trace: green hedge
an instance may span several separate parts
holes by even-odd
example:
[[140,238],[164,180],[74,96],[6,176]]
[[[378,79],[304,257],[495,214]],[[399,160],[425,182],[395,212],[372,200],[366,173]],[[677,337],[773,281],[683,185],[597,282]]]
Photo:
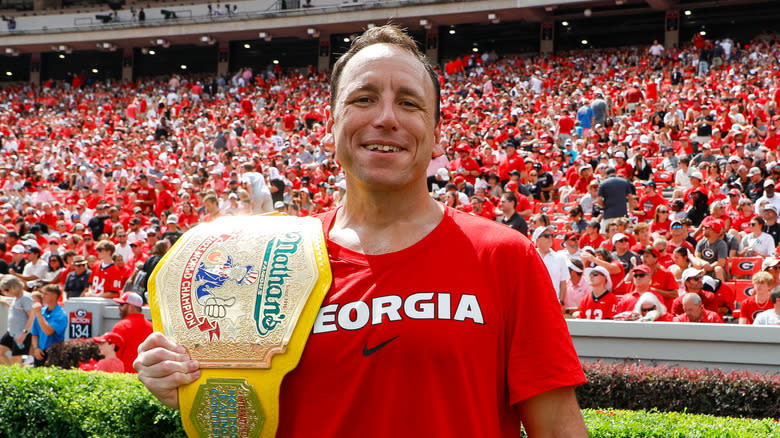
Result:
[[185,437],[178,413],[164,407],[140,384],[135,375],[87,372],[54,368],[24,368],[14,367],[0,367],[0,437],[25,438],[49,437],[68,438],[95,437],[105,438],[120,437]]
[[725,372],[718,370],[690,369],[682,367],[648,366],[637,364],[584,362],[583,367],[589,382],[577,388],[577,396],[581,407],[595,409],[604,408],[638,410],[656,409],[665,412],[684,412],[696,414],[753,418],[780,418],[780,376],[776,374],[764,374],[741,371]]
[[[30,437],[94,438],[130,437],[185,438],[178,412],[163,407],[143,387],[134,375],[114,374],[45,368],[0,367],[0,437],[26,438]],[[584,409],[583,412],[591,437],[604,438],[780,438],[780,424],[774,419],[754,420],[673,413]]]
[[679,413],[673,412],[665,413],[641,411],[607,410],[584,409],[583,413],[590,437],[608,438],[780,438],[780,424],[774,419],[743,419]]

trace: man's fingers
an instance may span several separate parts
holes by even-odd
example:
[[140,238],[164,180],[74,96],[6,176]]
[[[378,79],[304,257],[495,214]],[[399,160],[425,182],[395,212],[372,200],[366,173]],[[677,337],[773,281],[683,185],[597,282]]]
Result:
[[162,348],[184,354],[186,354],[184,347],[174,341],[173,339],[166,336],[160,332],[154,332],[146,338],[139,346],[138,351],[139,355],[147,351],[157,348]]

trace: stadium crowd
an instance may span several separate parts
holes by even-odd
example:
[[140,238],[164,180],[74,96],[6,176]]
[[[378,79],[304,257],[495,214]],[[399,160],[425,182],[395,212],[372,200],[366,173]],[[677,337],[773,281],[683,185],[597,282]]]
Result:
[[[548,268],[564,312],[580,318],[674,321],[778,324],[780,312],[777,289],[780,263],[775,256],[780,239],[777,148],[780,143],[780,42],[765,34],[745,44],[696,38],[681,48],[664,48],[657,42],[646,48],[596,49],[531,58],[499,58],[495,53],[473,54],[445,63],[440,73],[442,155],[433,158],[428,170],[429,193],[446,205],[505,223],[533,240]],[[127,291],[145,297],[147,277],[170,246],[188,228],[221,215],[262,213],[275,210],[298,216],[316,214],[339,206],[347,190],[328,135],[329,95],[327,75],[312,71],[284,71],[278,66],[260,73],[247,68],[228,76],[181,75],[123,83],[91,81],[77,74],[69,82],[48,81],[40,86],[14,85],[0,90],[0,269],[2,294],[17,298],[20,316],[0,343],[16,357],[37,336],[33,349],[45,350],[63,336],[42,329],[41,315],[69,297],[95,296],[142,304]],[[100,340],[123,344],[127,341],[112,337]]]

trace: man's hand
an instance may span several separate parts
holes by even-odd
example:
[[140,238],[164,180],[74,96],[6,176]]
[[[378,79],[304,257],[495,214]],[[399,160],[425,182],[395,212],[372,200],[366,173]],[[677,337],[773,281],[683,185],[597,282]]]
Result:
[[178,387],[193,382],[199,378],[201,374],[198,362],[190,359],[184,347],[159,332],[153,332],[138,348],[138,356],[132,365],[138,374],[138,378],[153,395],[165,406],[175,409],[179,408],[178,393]]
[[38,360],[42,360],[44,359],[43,350],[40,349],[36,347],[35,349],[34,347],[33,356]]
[[23,345],[25,340],[27,336],[27,333],[22,332],[18,334],[17,335],[14,339],[18,346],[19,345]]
[[226,307],[232,306],[235,302],[235,297],[231,297],[227,299],[211,296],[205,300],[204,305],[204,311],[207,316],[214,318],[222,318],[226,316]]
[[42,305],[42,304],[38,302],[34,302],[32,306],[32,309],[34,313],[39,314],[41,313]]

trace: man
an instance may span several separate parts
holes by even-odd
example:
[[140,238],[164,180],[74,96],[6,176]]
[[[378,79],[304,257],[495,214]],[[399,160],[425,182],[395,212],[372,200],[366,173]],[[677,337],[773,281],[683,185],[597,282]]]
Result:
[[612,284],[610,276],[606,268],[599,266],[595,266],[597,267],[585,269],[585,274],[588,278],[592,288],[592,292],[584,297],[581,302],[578,311],[574,312],[573,317],[583,319],[592,319],[596,320],[611,319],[616,313],[618,299],[612,291]]
[[89,289],[82,294],[85,296],[107,298],[117,298],[123,287],[122,278],[122,274],[117,266],[113,263],[113,256],[115,248],[113,244],[107,240],[101,240],[96,247],[99,260],[93,265]]
[[647,246],[640,251],[642,259],[642,263],[650,268],[651,274],[651,284],[650,291],[656,294],[663,301],[665,306],[670,309],[673,301],[677,296],[678,284],[673,274],[658,263],[661,253],[652,246]]
[[[520,420],[530,436],[586,437],[586,432],[572,387],[585,381],[543,263],[528,241],[505,227],[442,206],[427,193],[425,171],[439,137],[437,77],[419,52],[416,43],[392,25],[369,29],[334,66],[331,93],[332,112],[326,129],[333,134],[336,157],[345,170],[348,196],[341,207],[321,216],[329,248],[334,284],[347,283],[327,294],[298,367],[284,379],[280,393],[280,418],[277,438],[308,435],[393,437],[407,434],[412,423],[418,436],[517,436]],[[429,290],[448,291],[454,301],[468,293],[479,303],[482,323],[407,319],[347,331],[331,318],[335,308],[379,294],[404,297]],[[166,406],[178,406],[177,386],[199,378],[198,363],[187,360],[185,350],[157,332],[142,344],[135,365],[141,380]],[[399,336],[370,357],[361,356],[360,351],[392,336]],[[397,262],[384,265],[380,276],[372,268],[373,262],[390,257]],[[422,278],[415,274],[422,265],[444,275]],[[449,357],[463,367],[442,367],[440,357]],[[440,408],[426,411],[425,421],[420,421],[420,409],[432,404]],[[339,403],[339,409],[322,416],[322,407]],[[443,254],[470,254],[466,257],[439,257]],[[444,342],[426,342],[419,334],[428,339],[448,339]],[[544,326],[544,339],[535,336]]]
[[18,278],[26,283],[28,289],[33,288],[38,280],[42,279],[48,270],[48,264],[40,259],[41,251],[37,246],[31,246],[27,251],[28,260],[24,267],[23,273],[20,275],[12,271],[11,274],[16,275]]
[[[682,274],[682,279],[684,292],[690,294],[695,294],[701,297],[702,304],[708,310],[717,312],[719,299],[710,291],[704,290],[704,271],[692,267],[684,270]],[[674,299],[670,306],[667,306],[668,311],[674,316],[679,315],[684,313],[683,299],[685,295],[681,295]]]
[[635,186],[625,179],[616,176],[615,168],[611,167],[606,170],[607,179],[602,182],[599,186],[598,193],[599,199],[598,203],[604,208],[604,212],[602,222],[608,219],[612,218],[628,216],[627,200],[629,195],[635,195],[636,191]]
[[504,192],[501,197],[501,208],[503,215],[496,219],[505,225],[506,225],[514,229],[527,236],[528,232],[528,227],[524,218],[516,211],[517,199],[516,195],[511,192]]
[[705,261],[705,263],[702,267],[706,273],[716,277],[722,281],[725,281],[725,269],[728,256],[728,247],[726,243],[720,236],[723,229],[723,221],[709,217],[701,223],[704,233],[704,238],[699,241],[696,246],[695,256]]
[[647,181],[643,183],[644,188],[644,192],[640,199],[640,208],[645,214],[645,216],[638,219],[643,220],[653,219],[655,214],[656,209],[660,206],[667,206],[667,202],[663,196],[656,191],[656,183],[653,181]]
[[115,247],[115,253],[121,255],[125,260],[129,260],[133,254],[132,249],[129,244],[128,233],[123,229],[121,229],[115,233],[116,240]]
[[764,311],[758,314],[754,320],[753,325],[780,326],[780,288],[776,288],[771,291],[770,298],[773,305],[773,308]]
[[69,272],[64,283],[64,291],[68,299],[81,296],[84,291],[89,287],[92,272],[87,267],[87,261],[81,256],[78,255],[73,257],[72,263],[73,267],[73,271]]
[[773,237],[774,245],[776,246],[780,245],[780,223],[777,222],[779,209],[771,204],[767,204],[761,211],[762,216],[765,221],[765,223],[763,231]]
[[95,239],[99,239],[105,232],[105,226],[106,222],[109,218],[109,216],[106,204],[101,203],[96,206],[95,215],[88,221],[87,226],[90,230]]
[[41,303],[33,302],[33,310],[35,317],[31,331],[32,339],[30,351],[34,358],[34,362],[36,367],[44,365],[50,347],[57,343],[64,341],[64,336],[67,325],[67,316],[62,308],[58,305],[58,301],[61,294],[61,291],[58,285],[49,284],[41,288],[42,299]]
[[[642,264],[635,267],[631,272],[631,277],[633,285],[632,291],[621,296],[620,297],[617,304],[616,313],[628,312],[632,311],[641,295],[646,292],[650,292],[650,288],[652,280],[650,268],[646,265]],[[662,301],[664,301],[662,297],[657,295]]]
[[775,195],[775,182],[771,179],[766,179],[763,183],[763,187],[764,191],[763,195],[755,201],[756,209],[765,201],[769,204],[774,206],[776,209],[780,209],[780,196]]
[[11,254],[12,256],[11,261],[9,264],[9,274],[16,275],[17,277],[22,274],[27,263],[25,256],[26,250],[23,245],[19,244],[12,245]]
[[537,249],[546,267],[551,279],[560,304],[563,305],[566,294],[566,282],[570,277],[567,265],[567,260],[566,256],[552,250],[552,238],[554,231],[554,227],[550,226],[546,227],[539,227],[534,231],[533,240],[536,243]]
[[169,241],[171,246],[183,235],[178,224],[178,215],[172,214],[167,217],[166,223],[166,231],[162,235],[162,239],[165,239]]
[[674,317],[674,322],[690,322],[713,323],[723,323],[723,319],[715,312],[705,309],[702,304],[702,300],[700,296],[694,293],[688,293],[683,296],[682,300],[683,308],[685,313]]
[[636,253],[629,250],[629,237],[622,233],[616,233],[612,236],[611,241],[614,247],[613,255],[620,261],[623,266],[625,272],[630,272],[633,266],[634,266],[639,262],[640,256]]
[[119,298],[115,298],[112,300],[119,304],[119,311],[121,319],[112,329],[112,332],[121,336],[124,342],[124,347],[119,349],[116,356],[123,361],[124,367],[124,371],[128,373],[135,373],[133,366],[133,362],[136,358],[138,354],[138,346],[154,331],[151,322],[146,320],[142,312],[143,300],[140,295],[132,292],[126,292]]

